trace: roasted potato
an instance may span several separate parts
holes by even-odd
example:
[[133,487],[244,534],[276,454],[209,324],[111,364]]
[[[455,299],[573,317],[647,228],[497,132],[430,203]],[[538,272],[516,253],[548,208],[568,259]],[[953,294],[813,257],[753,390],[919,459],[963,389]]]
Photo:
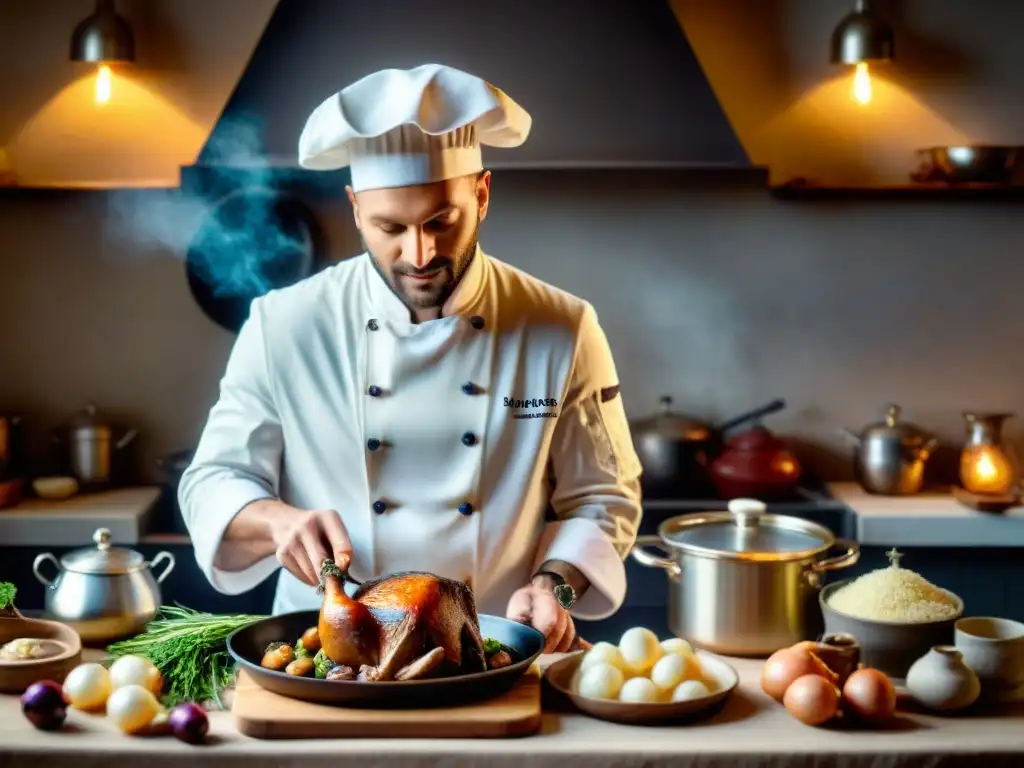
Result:
[[277,671],[282,670],[295,659],[294,648],[286,643],[272,643],[266,647],[266,651],[261,661],[261,666]]
[[284,671],[290,675],[308,677],[314,676],[314,662],[312,657],[306,656],[304,657],[295,659],[286,666]]
[[512,664],[512,659],[509,653],[503,650],[502,649],[488,658],[487,663],[489,669],[498,669]]
[[321,648],[321,644],[318,633],[318,628],[314,626],[309,628],[304,632],[298,642],[306,652],[311,655],[315,655]]

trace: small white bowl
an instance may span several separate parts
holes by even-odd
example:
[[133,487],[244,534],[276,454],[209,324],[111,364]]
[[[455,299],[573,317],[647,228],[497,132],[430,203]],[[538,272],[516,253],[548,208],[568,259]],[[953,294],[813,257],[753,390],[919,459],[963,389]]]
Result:
[[67,499],[75,495],[79,489],[78,481],[72,477],[41,477],[33,481],[32,487],[38,497],[48,500],[62,500]]

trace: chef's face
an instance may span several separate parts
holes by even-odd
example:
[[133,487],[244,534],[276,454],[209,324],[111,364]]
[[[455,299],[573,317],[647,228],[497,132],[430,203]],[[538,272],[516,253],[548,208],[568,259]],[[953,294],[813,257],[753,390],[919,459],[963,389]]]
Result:
[[489,199],[490,171],[441,182],[390,189],[367,190],[357,193],[347,190],[353,208],[355,220],[366,248],[374,258],[378,268],[397,294],[415,313],[437,313],[454,290],[475,253],[479,225],[486,215]]

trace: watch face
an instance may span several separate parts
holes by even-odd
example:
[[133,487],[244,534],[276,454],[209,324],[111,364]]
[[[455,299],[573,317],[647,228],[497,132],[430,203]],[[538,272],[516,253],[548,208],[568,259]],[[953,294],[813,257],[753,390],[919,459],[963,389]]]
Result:
[[573,604],[575,600],[575,591],[569,584],[559,584],[554,587],[554,595],[563,609],[568,610]]

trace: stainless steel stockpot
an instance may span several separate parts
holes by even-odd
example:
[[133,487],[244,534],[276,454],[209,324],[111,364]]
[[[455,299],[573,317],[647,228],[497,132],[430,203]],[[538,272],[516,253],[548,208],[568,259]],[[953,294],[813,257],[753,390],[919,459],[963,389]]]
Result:
[[[827,571],[844,568],[858,562],[860,550],[856,542],[836,539],[826,527],[795,517],[767,513],[764,503],[748,499],[731,500],[726,511],[686,514],[667,519],[659,526],[658,535],[639,536],[630,555],[644,566],[665,569],[669,580],[669,628],[676,635],[703,649],[727,655],[762,657],[816,635],[817,597]],[[843,548],[842,554],[826,557],[832,548]]]

